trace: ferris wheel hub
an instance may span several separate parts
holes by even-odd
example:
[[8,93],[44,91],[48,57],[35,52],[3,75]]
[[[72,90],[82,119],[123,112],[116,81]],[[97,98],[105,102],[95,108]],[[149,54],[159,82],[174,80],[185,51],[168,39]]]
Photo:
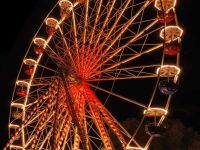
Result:
[[69,67],[63,68],[60,69],[61,73],[65,76],[67,81],[70,83],[81,83],[82,82],[82,78],[79,76],[77,74],[73,69],[71,66],[67,66]]

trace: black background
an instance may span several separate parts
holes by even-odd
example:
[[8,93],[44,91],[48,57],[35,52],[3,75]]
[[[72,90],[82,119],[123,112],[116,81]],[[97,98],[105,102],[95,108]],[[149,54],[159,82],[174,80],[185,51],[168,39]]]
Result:
[[[17,74],[26,51],[28,46],[31,41],[34,34],[36,30],[50,9],[57,0],[32,0],[24,1],[18,0],[20,1],[8,1],[1,3],[0,16],[1,14],[0,21],[0,71],[0,147],[5,144],[6,139],[7,140],[9,109],[10,101]],[[174,95],[173,100],[171,106],[171,112],[169,117],[176,118],[182,120],[185,125],[191,127],[200,132],[200,97],[199,99],[200,91],[200,74],[199,72],[200,48],[198,40],[200,23],[199,25],[198,9],[199,11],[198,5],[191,0],[177,0],[177,4],[176,9],[179,21],[180,27],[184,30],[183,39],[182,43],[183,45],[181,53],[181,68],[182,70],[180,78],[180,87],[179,92]]]

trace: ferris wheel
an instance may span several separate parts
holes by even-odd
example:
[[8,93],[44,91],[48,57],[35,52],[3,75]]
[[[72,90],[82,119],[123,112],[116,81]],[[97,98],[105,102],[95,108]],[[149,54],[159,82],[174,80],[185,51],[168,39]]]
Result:
[[[4,149],[19,150],[63,150],[67,149],[72,150],[112,150],[114,149],[147,150],[153,138],[160,136],[165,129],[162,123],[167,114],[172,96],[177,90],[177,82],[180,72],[179,66],[181,45],[181,37],[184,31],[179,27],[175,9],[176,0],[75,0],[59,0],[46,17],[33,38],[31,43],[23,60],[16,82],[10,106],[9,133],[10,138]],[[130,133],[122,124],[119,116],[128,117],[134,117],[140,120],[139,124],[133,126],[134,132]],[[144,131],[147,133],[144,138],[140,138],[140,134]],[[114,139],[119,143],[116,148]]]

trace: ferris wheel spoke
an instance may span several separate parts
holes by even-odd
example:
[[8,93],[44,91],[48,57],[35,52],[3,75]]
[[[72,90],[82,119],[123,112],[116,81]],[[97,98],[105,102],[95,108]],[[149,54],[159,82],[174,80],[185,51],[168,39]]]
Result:
[[81,63],[80,61],[81,65],[81,66],[85,66],[84,60],[85,56],[84,54],[85,52],[85,48],[86,44],[85,46],[86,40],[87,31],[88,25],[88,20],[89,22],[88,18],[89,20],[88,14],[89,16],[89,0],[86,0],[85,4],[83,5],[85,5],[85,9],[84,22],[83,32],[81,36],[82,40],[82,44],[81,48],[80,52],[81,51],[80,57]]
[[99,48],[101,49],[106,42],[109,38],[114,29],[116,28],[117,24],[123,15],[123,14],[127,8],[129,4],[131,1],[132,0],[128,0],[125,5],[121,11],[118,15],[119,15],[110,29],[104,40],[100,45]]
[[[85,8],[86,6],[85,15],[84,24],[83,37],[83,50],[85,48],[86,36],[87,29],[88,25],[88,18],[89,4],[89,0],[86,0],[86,2],[85,6],[86,4]],[[83,51],[82,52],[83,54]]]
[[[19,127],[17,131],[16,130],[15,134],[10,140],[6,147],[10,145],[14,142],[14,140],[16,137],[17,136],[21,134],[22,135],[23,145],[24,148],[25,144],[25,134],[24,130],[25,131],[24,129],[27,125],[28,121],[29,123],[30,118],[34,116],[35,112],[37,111],[40,104],[42,104],[43,100],[43,98],[41,98],[38,102],[37,104],[39,104],[35,106],[28,116],[27,115],[25,119],[24,117],[21,127]],[[17,106],[17,105],[13,103],[13,106]],[[23,107],[25,107],[24,104]]]
[[[127,43],[122,46],[120,46],[117,50],[116,49],[112,55],[111,55],[99,65],[96,66],[96,68],[93,64],[93,67],[90,69],[96,70],[98,69],[103,65],[110,60],[125,48],[131,44],[135,41],[145,32],[154,25],[158,22],[157,19],[151,23],[141,31],[132,37]],[[105,55],[111,47],[108,49],[108,48],[104,51],[102,55]],[[96,62],[100,61],[100,59],[96,61]],[[93,68],[94,66],[95,68]]]
[[53,50],[57,55],[59,57],[63,59],[66,58],[65,49],[69,48],[67,46],[66,48],[62,46],[65,46],[63,45],[64,41],[61,40],[63,40],[62,37],[52,36],[51,43],[49,43],[49,47],[50,45],[52,50],[53,48]]
[[88,85],[94,88],[104,92],[113,96],[120,98],[120,99],[128,102],[134,104],[143,108],[147,108],[147,106],[139,102],[132,99],[128,98],[125,97],[115,93],[107,90],[99,87],[92,84],[88,83]]
[[50,45],[47,44],[47,49],[46,47],[45,51],[49,58],[51,58],[51,59],[56,65],[61,66],[65,66],[66,64],[65,65],[65,60],[56,54],[52,48],[51,49]]
[[144,76],[146,75],[140,76],[133,76],[129,75],[131,76],[121,77],[111,77],[109,74],[109,78],[107,75],[105,78],[100,78],[88,80],[86,81],[90,82],[105,81],[114,81],[121,80],[136,79],[140,79],[151,78],[155,78],[158,76],[156,75],[148,75]]
[[67,55],[69,58],[71,62],[71,63],[73,66],[74,68],[76,66],[73,58],[72,54],[68,45],[69,45],[67,42],[62,30],[60,26],[58,28],[62,37],[62,39],[66,49],[64,50],[63,51],[67,53]]
[[91,17],[92,19],[92,16],[89,17],[90,23],[89,21],[88,25],[91,29],[91,31],[89,31],[88,36],[90,36],[88,43],[87,48],[83,49],[81,49],[85,51],[85,58],[81,61],[84,61],[84,66],[89,66],[89,60],[91,59],[93,52],[91,49],[93,49],[91,45],[94,39],[95,34],[98,23],[100,18],[102,14],[100,14],[100,11],[102,11],[102,0],[100,0],[99,5],[98,3],[98,7],[96,5],[97,5],[97,1],[95,4],[95,8],[94,6],[94,8],[90,8],[92,9],[91,15],[94,13],[92,12],[96,10],[95,9],[96,6],[97,7],[97,13],[96,11],[95,18],[93,26],[91,23],[92,23]]
[[79,54],[80,56],[79,51],[78,41],[77,34],[77,30],[76,26],[77,28],[75,15],[74,8],[73,6],[72,9],[72,18],[73,28],[72,26],[74,34],[75,46],[76,52],[77,62],[78,64],[76,65],[80,64],[80,57]]
[[[94,50],[99,42],[99,40],[101,37],[107,24],[109,20],[109,18],[111,14],[111,13],[113,10],[116,0],[113,0],[108,12],[107,13],[106,17],[100,31],[95,42],[94,43],[94,48],[93,48]],[[109,5],[108,3],[107,5]]]
[[[124,24],[121,28],[120,34],[119,32],[118,34],[112,41],[109,45],[103,52],[101,55],[104,56],[116,42],[129,27],[135,20],[146,7],[151,3],[150,1],[146,1],[144,4],[137,13]],[[95,57],[93,57],[93,61],[94,65],[93,64],[92,69],[96,64],[98,62],[102,59],[101,58],[96,61],[96,59],[99,54],[100,53],[96,53]],[[139,35],[141,34],[137,34],[137,38]],[[124,47],[126,47],[125,44]],[[100,52],[100,51],[101,50],[97,51]]]
[[[96,135],[90,136],[90,142],[91,141],[92,141],[91,137],[92,138],[96,139],[100,141],[101,139],[101,138],[97,130],[95,130],[93,126],[95,125],[93,124],[95,124],[93,120],[89,121],[91,122],[87,122],[88,128],[88,133],[92,132]],[[90,119],[92,119],[92,116],[90,116]],[[88,113],[89,114],[90,114],[89,110]],[[88,118],[89,118],[89,117],[88,116]]]
[[[92,139],[90,138],[92,138],[96,139],[100,141],[101,140],[101,136],[100,136],[98,131],[93,127],[95,126],[96,128],[95,123],[92,116],[91,115],[90,109],[87,109],[85,110],[88,115],[86,115],[87,120],[88,118],[87,123],[87,127],[88,133],[90,136],[89,137],[91,142]],[[89,108],[89,104],[87,104],[88,106]],[[91,132],[92,134],[93,135],[90,134]],[[87,99],[89,100],[88,97]]]
[[[99,54],[100,51],[104,45],[106,41],[107,41],[111,34],[114,29],[116,28],[117,24],[121,18],[123,14],[128,6],[131,0],[126,1],[128,2],[123,2],[126,3],[122,10],[120,10],[122,12],[119,12],[118,16],[114,23],[109,31],[109,33],[105,36],[105,40],[101,43],[97,51],[97,52],[94,53]],[[94,27],[92,28],[90,41],[89,44],[89,46],[92,42],[94,32],[97,22],[99,18],[100,17],[97,16],[95,22]],[[92,52],[87,62],[89,62],[94,56],[94,54],[93,56],[94,52]],[[99,7],[98,11],[97,15],[98,15],[100,10],[100,9]],[[101,5],[102,1],[102,0],[100,1],[100,5],[99,6]],[[116,10],[116,14],[117,14],[118,10]],[[94,48],[93,50],[95,50]],[[95,56],[96,58],[96,55]]]
[[101,136],[101,138],[103,142],[106,149],[111,150],[113,149],[113,146],[111,142],[105,126],[103,122],[100,117],[99,113],[94,103],[92,102],[90,102],[89,105],[91,112],[92,115],[95,123],[98,128],[99,132]]
[[75,62],[77,60],[74,60],[73,51],[72,53],[70,49],[72,48],[70,47],[69,46],[69,45],[66,40],[67,39],[70,41],[71,40],[65,37],[65,36],[62,29],[61,28],[59,24],[59,28],[58,26],[61,36],[62,40],[65,46],[65,49],[63,49],[64,55],[65,60],[67,55],[68,57],[66,58],[69,58],[70,62],[69,60],[70,64],[74,67],[72,68],[76,68],[77,70],[77,66]]
[[[164,27],[160,27],[156,29],[146,33],[147,34],[144,34],[136,39],[136,40],[132,42],[132,43],[136,41],[137,40],[139,40],[146,37],[146,38],[151,34],[157,31],[159,31]],[[153,22],[151,23],[156,23],[158,21],[156,20]]]
[[115,63],[112,65],[100,71],[95,73],[96,74],[91,75],[90,78],[91,78],[104,72],[106,72],[114,68],[129,62],[135,59],[144,55],[152,52],[156,50],[157,50],[163,46],[163,44],[159,44],[159,45],[152,47],[144,51],[133,56],[119,62]]
[[99,16],[102,4],[102,0],[100,0],[99,5],[97,9],[97,11],[94,24],[91,30],[89,44],[89,48],[91,44],[92,43],[95,31],[97,24],[100,18],[100,16],[99,18],[100,14]]
[[156,65],[148,65],[133,67],[115,68],[111,69],[111,70],[103,72],[102,73],[100,77],[92,78],[87,80],[88,82],[101,81],[112,81],[119,80],[136,79],[149,78],[153,78],[157,77],[157,75],[155,71],[159,66],[160,68],[160,64]]
[[53,80],[54,82],[56,78],[57,80],[57,76],[51,76],[47,77],[37,77],[33,78],[32,82],[31,83],[31,87],[38,86],[46,86],[51,84],[52,82],[53,84]]
[[53,72],[57,74],[58,72],[58,71],[51,68],[43,65],[41,64],[37,64],[38,67],[42,68],[51,72]]

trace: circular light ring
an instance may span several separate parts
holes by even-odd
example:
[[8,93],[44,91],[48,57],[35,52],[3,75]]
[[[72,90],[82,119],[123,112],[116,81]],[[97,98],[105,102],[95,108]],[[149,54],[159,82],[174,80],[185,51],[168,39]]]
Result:
[[173,77],[179,74],[180,72],[180,68],[176,67],[178,66],[172,65],[164,65],[160,67],[159,67],[156,72],[158,74],[163,77]]
[[[160,35],[161,38],[164,39],[164,33],[165,35],[165,40],[166,42],[173,41],[181,37],[183,33],[183,31],[180,27],[176,26],[167,26],[166,28],[161,30]],[[165,34],[164,32],[165,29]]]
[[167,113],[167,110],[166,110],[162,108],[147,108],[149,109],[145,109],[143,113],[144,113],[145,116],[150,117],[160,117],[164,115],[164,117]]
[[[155,6],[158,10],[162,10],[162,7],[163,5],[164,11],[167,11],[172,8],[175,7],[176,3],[176,0],[156,0],[155,2]],[[162,4],[161,3],[162,1]]]

